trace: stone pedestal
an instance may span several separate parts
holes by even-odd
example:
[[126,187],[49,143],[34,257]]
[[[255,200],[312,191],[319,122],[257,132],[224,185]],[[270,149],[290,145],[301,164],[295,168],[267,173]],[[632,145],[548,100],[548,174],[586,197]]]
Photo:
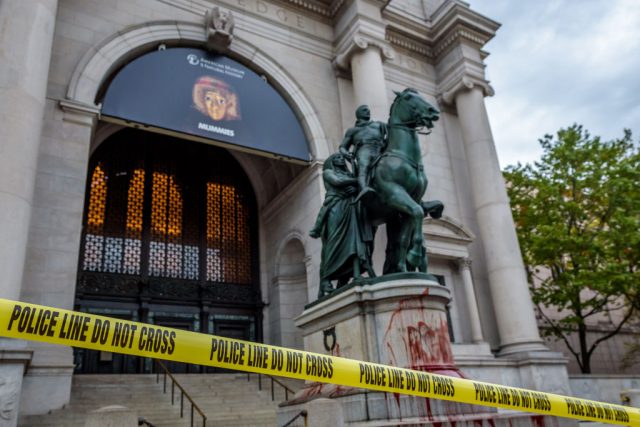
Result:
[[[305,310],[294,322],[303,330],[305,350],[314,352],[425,371],[443,375],[463,377],[463,373],[456,367],[449,337],[446,308],[451,296],[448,289],[421,273],[405,273],[385,276],[384,279],[367,279],[339,290],[333,294],[307,306]],[[332,426],[349,425],[357,426],[392,425],[397,422],[409,425],[508,426],[535,426],[544,418],[546,425],[564,425],[557,419],[521,413],[500,414],[497,409],[400,394],[385,393],[323,383],[309,382],[291,400],[281,403],[278,413],[278,424],[284,424],[303,409],[309,410],[314,400],[328,398],[341,404],[343,422],[332,421]]]
[[[446,308],[450,298],[449,290],[425,274],[415,273],[386,275],[384,279],[369,279],[349,286],[306,307],[305,311],[296,320],[296,325],[303,330],[305,350],[320,353],[454,376],[463,377],[455,365],[449,337]],[[308,383],[293,399],[282,404],[279,414],[279,420],[284,422],[315,399],[322,398],[337,399],[342,405],[345,424],[381,420],[445,417],[449,414],[491,414],[496,411],[468,405],[404,395],[382,393],[329,384]]]
[[436,281],[427,279],[427,275],[416,273],[387,275],[384,281],[367,279],[329,297],[309,305],[296,320],[296,325],[303,330],[305,350],[413,369],[460,376],[454,365],[447,323],[446,306],[450,299],[450,291]]
[[[344,425],[344,417],[342,408],[339,402],[331,399],[320,398],[310,401],[307,405],[307,416],[308,418],[307,427],[332,427]],[[279,423],[278,425],[283,425]]]

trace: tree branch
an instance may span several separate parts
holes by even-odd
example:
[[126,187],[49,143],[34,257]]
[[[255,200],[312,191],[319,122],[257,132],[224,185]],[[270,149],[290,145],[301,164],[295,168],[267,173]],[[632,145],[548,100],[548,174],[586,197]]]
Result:
[[[593,304],[593,308],[586,314],[582,317],[586,318],[595,314],[599,314],[603,311],[609,311],[613,309],[602,310],[608,303],[609,305],[609,301],[610,295],[602,299],[597,304]],[[585,302],[584,302],[583,306],[588,305],[592,305],[592,301],[596,300],[600,293],[595,290],[596,295]]]
[[574,349],[572,345],[566,336],[564,332],[556,323],[551,320],[542,309],[542,308],[538,303],[537,307],[539,312],[544,319],[551,327],[554,331],[555,335],[561,338],[565,343],[570,352],[573,354],[576,359],[578,364],[582,369],[582,363],[580,359],[579,355]]
[[623,326],[632,316],[636,312],[632,305],[629,310],[623,319],[614,330],[595,340],[592,344],[588,352],[590,356],[597,346],[602,342],[606,340],[619,333]]

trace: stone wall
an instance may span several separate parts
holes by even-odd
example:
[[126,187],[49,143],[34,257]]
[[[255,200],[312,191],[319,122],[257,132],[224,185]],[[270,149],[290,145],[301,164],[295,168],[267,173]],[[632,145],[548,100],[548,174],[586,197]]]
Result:
[[570,375],[569,382],[572,396],[598,401],[608,402],[615,404],[622,404],[621,395],[621,391],[632,389],[640,389],[640,376],[636,375],[604,375],[592,374],[590,375]]

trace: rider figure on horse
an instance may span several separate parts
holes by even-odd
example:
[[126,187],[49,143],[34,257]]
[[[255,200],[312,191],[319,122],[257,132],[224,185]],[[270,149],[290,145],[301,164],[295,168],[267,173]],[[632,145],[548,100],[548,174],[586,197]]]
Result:
[[[385,148],[387,141],[387,126],[385,123],[371,120],[370,106],[362,105],[356,109],[356,122],[354,127],[348,129],[342,142],[339,147],[339,151],[348,158],[352,159],[355,157],[357,178],[360,191],[354,202],[359,201],[365,194],[376,191],[368,185],[368,176],[373,162]],[[353,145],[353,152],[349,152],[349,148]]]

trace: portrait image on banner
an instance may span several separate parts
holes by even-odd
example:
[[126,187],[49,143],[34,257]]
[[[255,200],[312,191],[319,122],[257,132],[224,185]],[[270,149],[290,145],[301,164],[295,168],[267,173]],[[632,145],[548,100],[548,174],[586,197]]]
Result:
[[198,78],[193,87],[193,102],[196,109],[209,118],[214,121],[222,121],[239,120],[241,117],[238,96],[236,92],[231,85],[220,79],[210,76],[203,76]]
[[193,48],[171,48],[150,52],[137,58],[122,68],[115,76],[107,89],[102,102],[101,114],[104,119],[131,125],[136,123],[159,129],[197,136],[219,144],[246,148],[258,153],[306,162],[311,159],[309,148],[302,126],[291,108],[281,95],[268,83],[267,79],[229,57]]

